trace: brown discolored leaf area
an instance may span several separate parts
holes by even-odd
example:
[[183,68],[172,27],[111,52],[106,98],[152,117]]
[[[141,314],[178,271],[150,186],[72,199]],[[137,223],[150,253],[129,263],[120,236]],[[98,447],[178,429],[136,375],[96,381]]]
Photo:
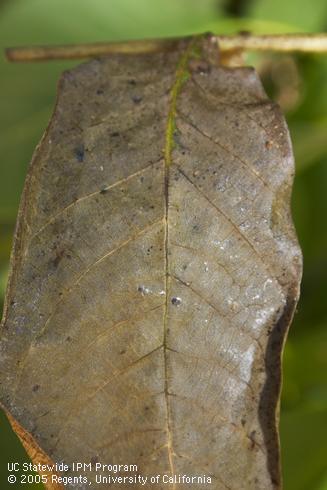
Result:
[[[113,56],[88,62],[62,75],[55,114],[31,164],[20,210],[1,336],[1,405],[19,425],[18,431],[36,461],[63,461],[71,466],[74,461],[110,464],[137,464],[139,475],[207,475],[212,483],[187,485],[191,489],[267,490],[280,488],[278,433],[278,401],[280,389],[280,357],[285,335],[298,298],[302,262],[290,215],[290,195],[294,169],[288,130],[277,106],[268,100],[253,68],[219,68],[207,38],[183,43],[175,52],[150,55]],[[168,484],[135,484],[134,488],[186,488],[179,482]],[[78,485],[78,488],[109,488],[109,484]],[[91,482],[96,472],[85,471]]]

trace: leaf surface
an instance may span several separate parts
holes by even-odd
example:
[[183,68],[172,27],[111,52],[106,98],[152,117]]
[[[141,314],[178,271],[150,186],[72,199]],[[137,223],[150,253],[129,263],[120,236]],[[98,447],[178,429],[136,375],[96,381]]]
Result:
[[[21,203],[2,330],[0,358],[1,404],[19,425],[18,432],[43,460],[62,461],[71,466],[74,460],[93,464],[93,470],[86,473],[92,482],[96,462],[107,464],[136,464],[141,475],[205,475],[212,480],[207,487],[217,489],[271,489],[280,487],[277,407],[280,388],[280,356],[285,335],[297,301],[301,271],[301,256],[291,221],[289,205],[294,163],[287,128],[278,108],[268,100],[253,69],[247,68],[230,69],[217,66],[209,40],[196,38],[173,52],[143,56],[117,56],[91,61],[65,73],[60,81],[57,105],[52,120],[33,158]],[[160,483],[156,488],[183,488],[178,480],[170,484]],[[192,488],[203,488],[203,484],[193,482]],[[93,486],[107,489],[107,484]]]

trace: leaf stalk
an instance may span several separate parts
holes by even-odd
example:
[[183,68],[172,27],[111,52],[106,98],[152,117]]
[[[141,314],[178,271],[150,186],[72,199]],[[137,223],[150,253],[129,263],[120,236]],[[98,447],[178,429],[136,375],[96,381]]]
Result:
[[[151,53],[174,50],[184,38],[168,38],[166,39],[134,40],[126,42],[107,42],[86,44],[68,45],[40,46],[12,47],[6,49],[5,54],[8,61],[15,62],[28,62],[58,60],[67,60],[96,57],[113,54],[130,54]],[[319,53],[327,53],[327,34],[323,33],[315,34],[287,34],[257,35],[249,33],[242,33],[235,35],[226,35],[212,36],[213,39],[218,42],[221,52],[231,52],[239,50],[250,51],[302,52]]]

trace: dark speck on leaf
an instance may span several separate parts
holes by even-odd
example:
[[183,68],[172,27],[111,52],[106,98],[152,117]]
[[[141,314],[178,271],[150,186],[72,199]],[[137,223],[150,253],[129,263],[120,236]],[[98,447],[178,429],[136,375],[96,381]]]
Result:
[[39,390],[40,386],[40,385],[37,384],[33,386],[32,390],[33,392],[37,392]]
[[104,90],[102,89],[98,89],[96,92],[97,95],[102,95],[104,92]]
[[251,442],[250,449],[253,450],[256,444],[255,438],[256,432],[254,429],[249,435],[250,436],[248,436]]
[[82,162],[84,161],[84,156],[85,150],[84,152],[84,147],[82,144],[74,149],[74,153],[77,160],[77,161]]
[[130,79],[129,81],[128,79],[128,84],[130,85],[134,85],[132,86],[136,85],[136,81],[134,79]]
[[190,66],[190,70],[193,72],[201,74],[206,74],[210,73],[211,69],[209,63],[203,60],[195,60],[197,59],[190,61],[189,66]]
[[113,132],[109,135],[112,137],[119,137],[120,133],[119,135],[119,132]]
[[174,142],[179,149],[185,149],[185,147],[182,143],[181,139],[181,135],[179,131],[176,129],[173,133],[173,138]]
[[181,299],[182,298],[177,297],[173,297],[171,300],[172,304],[175,306],[180,306],[181,302],[182,302]]
[[90,461],[93,466],[97,463],[99,462],[99,460],[98,456],[93,456]]
[[55,270],[56,269],[63,258],[64,256],[64,251],[59,251],[56,256],[52,261],[52,266]]
[[136,104],[138,104],[142,101],[142,97],[138,95],[133,95],[132,97],[132,101]]

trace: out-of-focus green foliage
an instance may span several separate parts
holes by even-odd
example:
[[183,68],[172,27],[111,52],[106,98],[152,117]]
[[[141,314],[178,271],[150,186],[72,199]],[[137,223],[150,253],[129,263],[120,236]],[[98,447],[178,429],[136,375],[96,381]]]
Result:
[[[327,150],[326,146],[327,122],[327,56],[290,56],[252,55],[248,58],[259,70],[268,93],[282,105],[288,121],[295,150],[297,170],[293,200],[294,219],[304,254],[304,274],[301,300],[286,346],[284,361],[284,382],[281,418],[281,437],[284,479],[284,490],[327,490],[327,311],[325,297],[327,293]],[[226,33],[247,30],[259,33],[302,32],[325,31],[327,26],[327,8],[325,0],[315,0],[300,3],[296,0],[145,0],[48,0],[0,0],[0,46],[40,43],[58,43],[131,39],[180,35],[208,31]],[[27,166],[33,151],[49,119],[55,99],[56,83],[61,71],[75,63],[51,62],[42,64],[10,65],[1,58],[0,66],[0,302],[4,294],[11,243],[19,200]],[[7,462],[28,460],[23,449],[1,413],[0,418],[0,489],[21,487],[6,483]],[[37,484],[24,488],[40,488]]]

